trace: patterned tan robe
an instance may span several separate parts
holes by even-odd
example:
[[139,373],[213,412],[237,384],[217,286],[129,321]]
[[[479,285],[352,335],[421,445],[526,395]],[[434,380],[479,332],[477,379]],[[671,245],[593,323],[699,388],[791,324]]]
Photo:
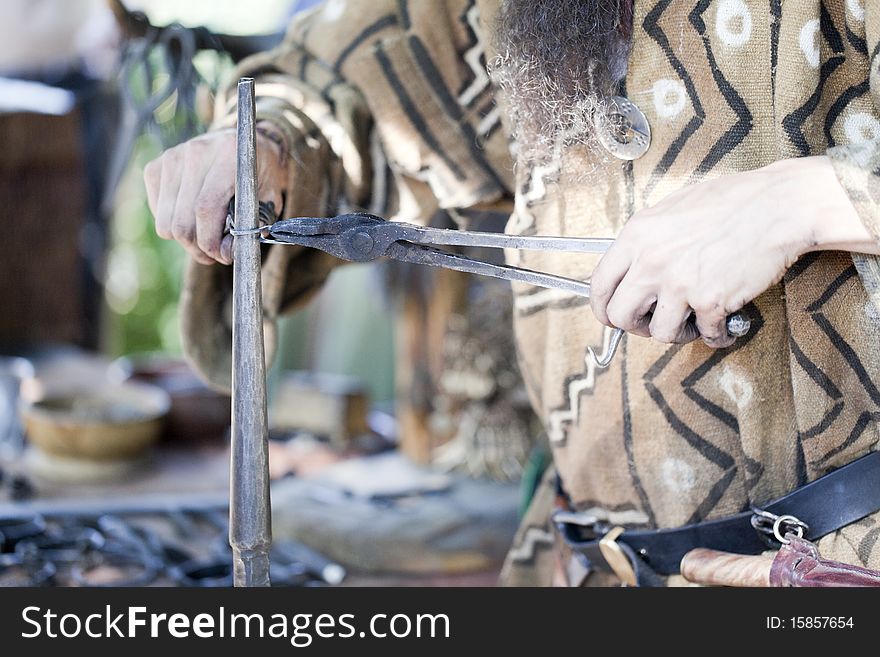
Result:
[[[289,183],[287,215],[332,212],[340,194],[351,204],[391,206],[397,218],[411,221],[430,216],[437,206],[454,212],[514,202],[508,233],[613,237],[629,216],[683,186],[787,158],[827,153],[865,224],[880,240],[880,7],[870,0],[703,0],[699,2],[637,0],[624,94],[645,112],[654,134],[648,153],[632,163],[613,163],[585,177],[590,158],[577,147],[556,153],[548,166],[513,168],[501,107],[485,70],[498,0],[332,0],[294,22],[282,47],[246,61],[236,73],[256,75],[259,114],[286,132],[290,153],[302,163]],[[628,336],[611,368],[599,371],[585,360],[586,347],[606,344],[610,333],[595,321],[583,299],[558,292],[516,285],[514,315],[521,370],[535,407],[545,424],[560,478],[574,505],[626,526],[669,527],[735,513],[767,501],[875,449],[880,415],[880,270],[876,258],[829,252],[802,257],[778,284],[747,306],[754,319],[752,332],[729,349],[715,351],[698,342],[676,347]],[[183,326],[189,355],[218,384],[229,381],[228,270],[191,265],[183,302]],[[315,289],[334,262],[323,255],[273,247],[265,260],[267,322]],[[880,523],[875,515],[822,539],[819,546],[828,557],[880,569]],[[539,583],[516,572],[518,565],[540,563],[547,541],[546,505],[528,516],[507,571],[512,581]],[[515,264],[587,280],[596,259],[547,253],[511,254]],[[234,120],[233,93],[220,99],[218,128]],[[226,317],[206,334],[205,317]]]

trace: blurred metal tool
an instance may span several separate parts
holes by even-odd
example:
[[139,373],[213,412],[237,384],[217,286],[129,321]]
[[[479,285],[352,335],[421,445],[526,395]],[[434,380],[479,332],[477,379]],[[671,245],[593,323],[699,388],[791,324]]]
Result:
[[[178,103],[187,108],[193,105],[194,86],[197,81],[197,74],[193,66],[193,58],[195,54],[195,41],[191,32],[178,24],[161,29],[152,28],[140,39],[128,43],[122,60],[120,72],[120,90],[123,113],[108,171],[104,196],[102,200],[102,210],[107,216],[111,214],[117,190],[128,166],[138,137],[155,124],[155,112],[164,103],[177,94]],[[195,133],[196,127],[192,115],[188,114],[183,118],[186,124],[180,138],[188,138]],[[161,57],[161,66],[156,59]]]
[[261,286],[261,253],[258,233],[246,234],[260,225],[257,193],[255,92],[253,78],[242,78],[238,84],[237,168],[235,194],[235,226],[233,280],[232,424],[230,478],[230,517],[229,538],[233,553],[233,577],[235,586],[270,586],[269,553],[271,545],[271,514],[269,492],[267,403]]
[[[604,254],[615,241],[610,238],[523,236],[432,228],[399,222],[391,222],[367,213],[354,213],[327,218],[296,218],[282,219],[265,228],[254,227],[244,232],[234,230],[234,234],[262,234],[263,243],[299,245],[319,249],[341,259],[357,262],[366,262],[382,257],[418,264],[433,266],[520,282],[540,287],[558,289],[589,299],[591,292],[590,283],[542,272],[506,265],[494,264],[435,248],[440,245]],[[614,329],[607,352],[599,357],[590,347],[588,352],[597,366],[603,368],[609,365],[624,333],[623,329]],[[750,321],[740,313],[728,317],[727,330],[733,337],[741,337],[748,333]]]
[[21,422],[19,407],[22,383],[34,377],[34,369],[30,361],[22,358],[0,356],[0,461],[13,459],[20,454],[24,446],[24,432]]
[[279,561],[288,565],[293,564],[300,564],[308,572],[319,578],[328,584],[333,585],[340,584],[346,576],[346,571],[343,566],[329,559],[320,553],[299,542],[288,540],[284,540],[273,546],[273,554]]
[[[10,519],[0,518],[0,587],[9,585],[26,586],[142,586],[155,583],[188,587],[230,586],[233,582],[233,566],[228,541],[228,524],[218,512],[216,504],[197,506],[190,502],[180,507],[138,503],[137,498],[125,508],[112,504],[113,513],[103,513],[95,507],[85,507],[82,515],[63,508],[48,519],[38,514],[20,515]],[[345,569],[321,554],[295,541],[283,539],[271,547],[271,579],[273,586],[318,586],[339,584],[345,576]]]

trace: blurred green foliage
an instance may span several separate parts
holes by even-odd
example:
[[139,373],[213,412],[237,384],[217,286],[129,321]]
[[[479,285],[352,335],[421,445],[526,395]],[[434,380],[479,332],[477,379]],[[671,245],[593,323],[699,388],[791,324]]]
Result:
[[[116,196],[116,208],[110,229],[110,250],[108,254],[105,283],[105,296],[108,314],[104,332],[106,351],[115,356],[134,353],[159,351],[177,355],[181,350],[177,309],[185,260],[184,251],[178,244],[160,239],[155,232],[153,218],[148,206],[143,181],[143,167],[164,149],[187,139],[186,127],[195,121],[198,131],[205,129],[195,117],[194,109],[179,104],[176,92],[155,110],[155,128],[139,137],[135,143],[131,161]],[[217,53],[201,52],[194,58],[194,66],[203,84],[214,91],[233,64],[228,57]],[[161,89],[167,82],[167,73],[162,72],[163,61],[160,53],[153,52],[150,59],[152,69],[159,72],[153,79],[153,90]],[[135,68],[133,74],[143,76],[143,69]],[[142,89],[137,80],[132,89]]]
[[144,165],[161,150],[153,137],[144,136],[138,142],[133,163],[121,186],[115,219],[111,229],[111,248],[108,258],[105,286],[108,317],[105,333],[108,351],[115,356],[139,352],[160,351],[176,354],[180,352],[180,340],[177,322],[177,310],[185,255],[179,244],[159,239],[154,229],[152,216],[147,205],[142,179]]

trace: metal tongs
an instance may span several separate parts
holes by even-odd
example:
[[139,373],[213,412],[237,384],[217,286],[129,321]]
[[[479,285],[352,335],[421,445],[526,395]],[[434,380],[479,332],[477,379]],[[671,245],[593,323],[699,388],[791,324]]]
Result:
[[[401,222],[391,222],[368,213],[351,213],[328,218],[288,218],[249,232],[262,231],[262,243],[299,245],[321,250],[341,259],[356,262],[365,262],[384,257],[406,262],[450,269],[524,283],[545,288],[558,289],[589,299],[591,292],[590,283],[556,275],[508,265],[498,265],[435,248],[439,246],[459,246],[604,254],[615,241],[611,238],[526,236],[432,228]],[[623,329],[614,329],[606,354],[598,355],[589,347],[590,355],[598,367],[605,368],[610,364],[624,333]],[[727,330],[734,337],[743,337],[750,329],[750,321],[740,313],[728,317]]]

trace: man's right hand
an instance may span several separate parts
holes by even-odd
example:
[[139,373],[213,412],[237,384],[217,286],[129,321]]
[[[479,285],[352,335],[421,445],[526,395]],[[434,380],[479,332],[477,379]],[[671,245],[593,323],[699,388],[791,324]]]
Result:
[[[203,264],[221,263],[232,264],[232,236],[224,235],[229,201],[234,196],[236,164],[236,131],[230,129],[210,132],[167,150],[145,166],[144,175],[149,207],[155,219],[157,234],[164,239],[173,239],[179,242],[196,262]],[[258,195],[261,201],[272,203],[281,211],[283,194],[288,181],[289,158],[279,145],[258,131],[257,142]]]

